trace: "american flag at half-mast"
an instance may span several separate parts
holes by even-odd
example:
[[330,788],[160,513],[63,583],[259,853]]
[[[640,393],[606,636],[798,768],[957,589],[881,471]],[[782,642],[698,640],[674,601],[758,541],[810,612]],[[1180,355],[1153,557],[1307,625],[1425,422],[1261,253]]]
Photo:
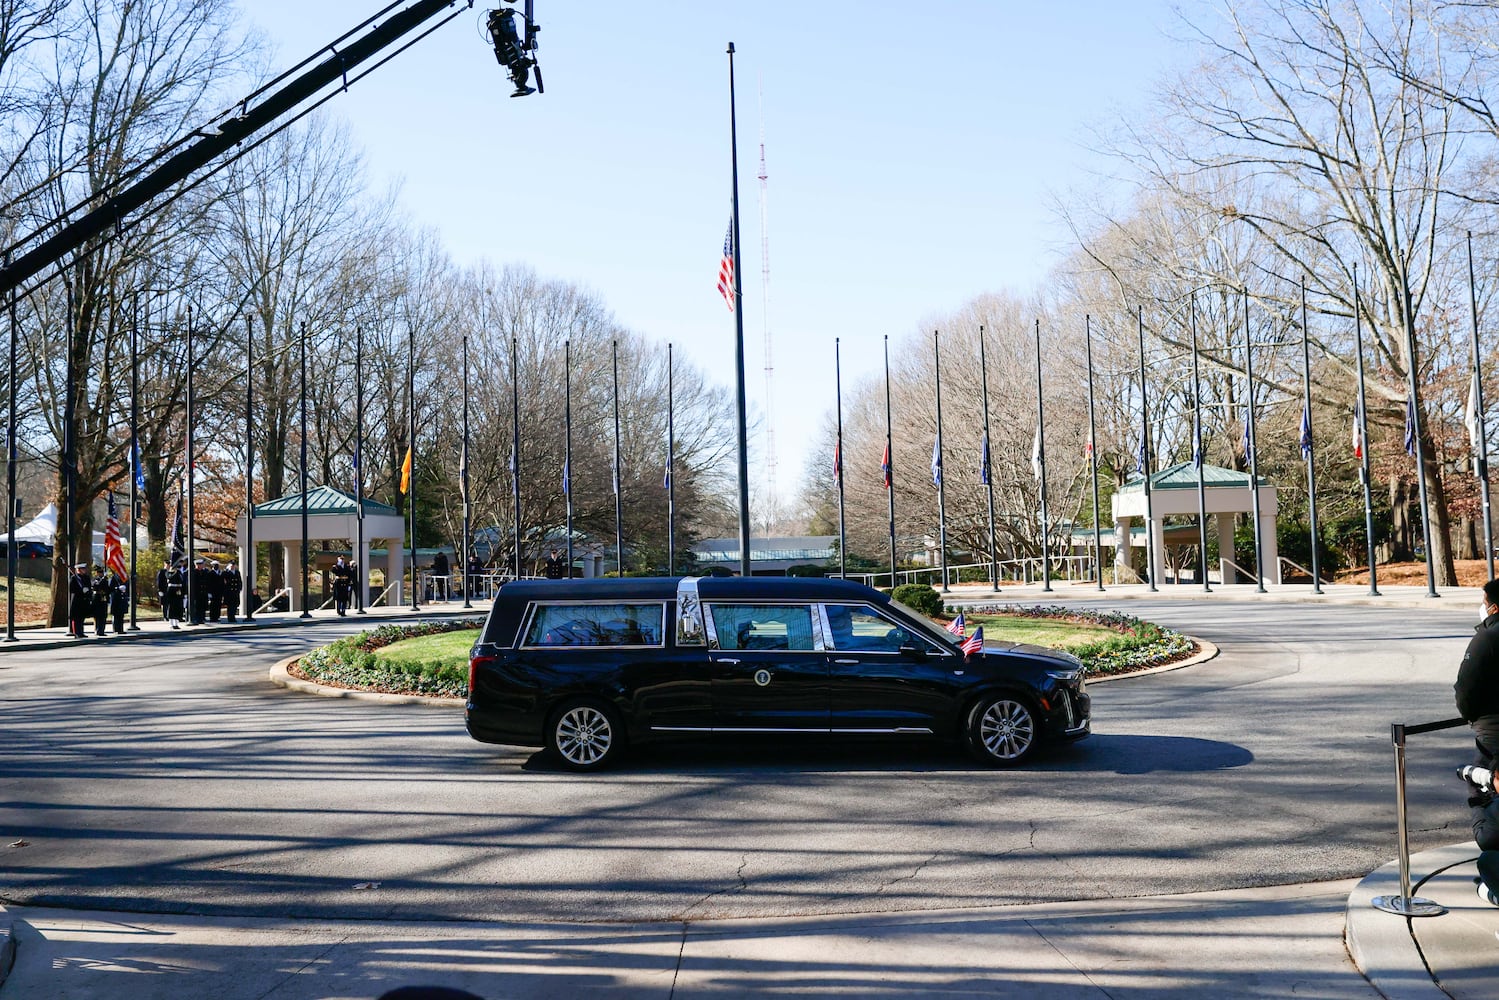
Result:
[[731,216],[724,243],[718,276],[718,290],[732,312],[735,308],[734,233],[733,220]]
[[945,627],[948,632],[958,636],[964,636],[966,633],[966,623],[961,610]]
[[1354,457],[1360,461],[1364,456],[1364,442],[1361,417],[1361,405],[1356,400],[1352,421],[1351,443]]
[[883,484],[884,489],[890,489],[892,484],[892,470],[890,450],[890,445],[887,439],[882,459],[881,465]]
[[127,575],[125,560],[121,542],[120,523],[113,491],[107,491],[107,516],[104,537],[104,561],[107,567],[121,579],[125,579]]
[[967,656],[982,651],[983,645],[983,635],[982,626],[977,626],[970,637],[969,635],[960,645],[961,651]]
[[833,459],[833,472],[835,483],[841,483],[843,472],[843,465],[841,451],[841,434],[835,439],[835,447]]

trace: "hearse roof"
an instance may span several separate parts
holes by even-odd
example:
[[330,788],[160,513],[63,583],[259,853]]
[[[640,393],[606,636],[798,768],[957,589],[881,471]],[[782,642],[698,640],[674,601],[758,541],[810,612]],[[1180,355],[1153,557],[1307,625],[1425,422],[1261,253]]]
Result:
[[[861,584],[835,579],[784,577],[700,577],[697,586],[701,599],[806,600],[887,600],[886,596]],[[678,591],[679,577],[651,577],[647,578],[624,578],[510,581],[500,588],[498,600],[520,602],[551,599],[574,600],[608,600],[627,599],[672,600]]]

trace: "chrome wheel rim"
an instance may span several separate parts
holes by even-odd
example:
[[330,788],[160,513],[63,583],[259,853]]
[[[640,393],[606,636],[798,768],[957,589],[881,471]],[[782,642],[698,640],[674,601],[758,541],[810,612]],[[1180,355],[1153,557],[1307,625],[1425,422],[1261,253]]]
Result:
[[578,765],[596,765],[609,751],[613,742],[612,727],[607,716],[600,710],[591,706],[579,706],[568,711],[559,720],[556,727],[557,748],[562,757],[570,763]]
[[991,703],[984,712],[979,725],[979,736],[985,751],[996,759],[1013,760],[1023,755],[1030,747],[1034,739],[1035,727],[1031,713],[1020,703],[1008,699]]

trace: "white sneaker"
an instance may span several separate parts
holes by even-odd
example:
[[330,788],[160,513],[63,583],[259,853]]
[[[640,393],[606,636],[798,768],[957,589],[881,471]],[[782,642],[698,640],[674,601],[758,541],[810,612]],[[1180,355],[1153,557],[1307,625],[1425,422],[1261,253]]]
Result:
[[1483,902],[1489,905],[1499,907],[1499,897],[1486,885],[1480,880],[1476,887],[1478,899]]

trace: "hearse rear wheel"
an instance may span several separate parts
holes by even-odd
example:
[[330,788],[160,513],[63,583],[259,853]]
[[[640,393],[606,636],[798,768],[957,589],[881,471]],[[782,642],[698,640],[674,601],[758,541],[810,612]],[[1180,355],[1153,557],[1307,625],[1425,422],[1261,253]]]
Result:
[[548,747],[566,769],[582,772],[600,770],[612,765],[618,757],[624,742],[624,733],[616,712],[604,702],[592,699],[578,699],[564,704],[553,717],[547,733]]

